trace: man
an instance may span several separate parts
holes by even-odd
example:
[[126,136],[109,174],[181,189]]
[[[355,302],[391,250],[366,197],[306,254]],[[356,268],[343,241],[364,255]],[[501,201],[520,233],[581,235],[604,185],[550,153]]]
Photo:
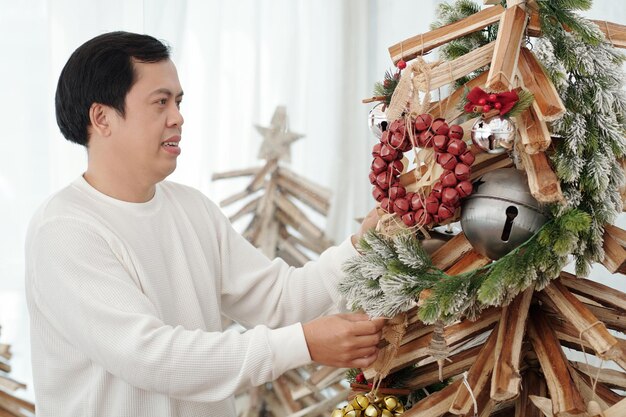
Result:
[[[57,122],[66,139],[87,146],[88,168],[76,181],[46,201],[31,221],[26,244],[26,283],[31,322],[34,383],[38,417],[235,416],[233,393],[245,386],[258,385],[274,379],[286,370],[314,361],[332,366],[365,367],[375,361],[383,320],[371,320],[361,314],[318,317],[338,304],[337,285],[343,260],[357,253],[349,240],[323,253],[318,261],[295,270],[279,260],[269,261],[232,229],[217,207],[197,190],[163,180],[175,169],[180,147],[183,118],[179,110],[183,92],[166,46],[150,36],[114,31],[97,37],[84,44],[73,53],[60,75],[56,96]],[[221,329],[221,313],[251,329],[243,333]]]

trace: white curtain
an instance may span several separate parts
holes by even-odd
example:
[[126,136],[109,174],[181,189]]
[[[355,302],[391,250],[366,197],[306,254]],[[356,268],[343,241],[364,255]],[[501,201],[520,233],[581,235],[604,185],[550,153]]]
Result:
[[[4,326],[0,341],[13,343],[13,377],[30,383],[27,316],[23,295],[23,245],[27,224],[34,210],[48,195],[69,183],[86,168],[85,150],[62,139],[54,118],[54,93],[59,72],[73,50],[88,39],[106,31],[123,30],[147,33],[170,43],[185,93],[182,110],[186,119],[179,167],[170,179],[195,186],[217,201],[243,188],[243,183],[236,181],[211,182],[212,173],[258,165],[257,154],[262,139],[252,125],[267,125],[276,106],[287,106],[291,129],[306,136],[292,146],[292,170],[332,190],[334,197],[326,232],[338,242],[358,227],[353,218],[365,214],[373,205],[367,176],[373,139],[366,126],[366,117],[371,105],[361,104],[361,99],[371,96],[373,85],[391,65],[387,47],[427,29],[434,18],[437,0],[119,0],[97,1],[75,0],[0,0],[0,79],[3,85],[0,113],[4,136],[0,153],[0,325]],[[589,16],[626,24],[625,3],[597,0]]]

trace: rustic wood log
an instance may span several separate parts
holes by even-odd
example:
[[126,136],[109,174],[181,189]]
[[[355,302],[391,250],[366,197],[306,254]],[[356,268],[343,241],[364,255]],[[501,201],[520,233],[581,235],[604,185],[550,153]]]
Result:
[[491,263],[490,259],[479,253],[474,250],[467,253],[457,262],[445,271],[447,275],[455,275],[470,271],[481,267]]
[[0,356],[1,356],[8,360],[11,359],[12,354],[10,350],[10,346],[11,347],[9,344],[0,344]]
[[433,265],[440,269],[447,269],[457,262],[466,254],[472,250],[472,246],[463,233],[459,233],[432,254],[431,258]]
[[284,251],[298,262],[292,266],[301,266],[305,264],[311,260],[296,247],[287,240],[280,240],[278,243],[278,249]]
[[603,237],[604,240],[603,247],[605,254],[604,258],[601,262],[604,267],[610,272],[613,273],[617,272],[626,261],[626,251],[622,245],[607,231],[605,230]]
[[[476,398],[476,408],[478,412],[478,417],[489,417],[496,406],[496,402],[490,398],[488,389],[481,389]],[[462,414],[463,417],[475,417],[473,402],[468,413]],[[490,384],[490,379],[488,379],[486,384]]]
[[547,389],[545,380],[539,376],[535,371],[527,371],[522,378],[522,386],[521,390],[525,394],[518,397],[515,404],[515,417],[542,417],[542,413],[532,402],[529,397],[530,395],[545,397],[547,393]]
[[609,408],[612,405],[619,401],[619,398],[608,402],[604,400],[602,392],[608,391],[612,394],[608,394],[612,397],[618,396],[601,383],[595,385],[595,393],[593,387],[593,381],[585,375],[576,370],[571,373],[572,378],[589,409],[589,404],[592,400],[599,405],[602,410]]
[[626,294],[620,291],[600,283],[583,278],[578,278],[573,275],[566,272],[561,272],[560,277],[560,282],[568,288],[571,292],[583,295],[605,306],[617,309],[626,312]]
[[524,86],[532,93],[545,121],[550,121],[556,120],[565,113],[565,107],[556,89],[543,68],[534,55],[529,49],[522,47],[520,53],[518,64],[518,70]]
[[305,229],[307,234],[321,239],[324,235],[324,232],[307,218],[301,210],[281,193],[277,193],[276,202],[277,206],[291,218],[294,219],[298,226],[294,229],[304,232]]
[[11,391],[15,391],[19,389],[26,389],[26,385],[11,378],[7,375],[0,375],[0,387],[4,388],[6,390]]
[[315,253],[320,254],[329,247],[330,243],[327,239],[317,239],[313,240],[307,239],[301,239],[297,236],[290,234],[287,230],[285,225],[281,225],[281,229],[279,232],[280,236],[285,240],[289,242],[296,247],[299,246],[303,247]]
[[552,409],[552,403],[550,399],[542,396],[530,395],[529,398],[536,407],[541,411],[544,416],[549,417],[555,417]]
[[[472,391],[473,397],[478,397],[485,388],[491,376],[494,365],[494,350],[499,332],[495,329],[490,335],[487,341],[483,346],[476,360],[468,372],[467,377],[467,381]],[[465,385],[461,385],[457,390],[455,397],[450,407],[449,412],[459,415],[468,413],[473,406],[472,396]]]
[[15,397],[10,394],[0,390],[0,408],[3,408],[8,411],[19,417],[23,416],[25,417],[29,415],[23,411],[27,411],[34,414],[35,410],[35,406],[31,402]]
[[291,395],[291,392],[286,379],[281,376],[271,383],[274,388],[274,392],[283,406],[288,412],[293,413],[302,409],[301,405],[296,401],[295,401]]
[[290,414],[285,417],[303,417],[311,415],[314,416],[320,413],[326,412],[328,409],[332,409],[335,405],[339,403],[347,397],[349,393],[350,389],[344,389],[343,391],[339,391],[334,395],[321,402],[317,403],[291,414]]
[[326,188],[314,183],[298,174],[283,166],[282,165],[280,172],[280,178],[287,178],[296,183],[300,188],[305,188],[315,195],[320,199],[325,201],[330,200],[332,196],[330,190]]
[[525,29],[527,19],[527,15],[524,9],[518,5],[507,8],[501,16],[496,43],[490,67],[489,74],[486,84],[487,88],[492,90],[501,91],[510,89],[513,85],[513,79],[516,71],[520,48]]
[[392,60],[395,65],[401,59],[408,61],[420,55],[422,55],[439,46],[466,35],[480,30],[498,21],[504,9],[500,5],[487,8],[473,15],[453,23],[431,31],[414,36],[390,47],[389,52]]
[[548,390],[552,399],[552,409],[554,414],[569,413],[580,416],[586,412],[586,406],[570,375],[566,359],[556,335],[548,322],[539,309],[531,308],[528,332],[532,345],[537,356],[547,383]]
[[228,217],[231,223],[232,223],[244,216],[248,214],[256,212],[262,196],[260,196],[253,199],[247,203],[242,207],[234,214]]
[[520,141],[524,148],[525,152],[529,155],[533,155],[547,150],[551,143],[551,135],[537,103],[533,102],[531,106],[522,112],[522,114],[516,117],[517,127],[520,137]]
[[446,413],[452,403],[454,395],[456,394],[457,388],[463,384],[461,378],[456,380],[441,390],[434,393],[428,396],[417,403],[409,410],[404,413],[402,417],[438,417]]
[[278,159],[272,159],[267,162],[256,174],[251,182],[247,187],[246,190],[250,193],[254,192],[262,188],[266,181],[267,175],[271,176],[278,167]]
[[603,412],[603,417],[622,417],[626,415],[626,398],[625,398],[621,400],[621,401],[614,405],[609,408]]
[[498,327],[498,336],[495,348],[495,361],[490,394],[491,398],[497,401],[504,401],[512,399],[519,395],[521,377],[520,368],[521,350],[530,303],[534,292],[533,288],[529,288],[520,294],[507,306],[503,307]]
[[[623,332],[626,330],[626,313],[619,310],[608,308],[598,305],[583,302],[586,308],[594,314],[598,319],[604,323],[607,328]],[[559,315],[558,309],[556,307],[549,297],[540,295],[539,298],[543,304],[542,309],[548,314],[555,316]],[[576,295],[580,300],[581,296]]]
[[419,85],[429,85],[431,90],[436,89],[445,85],[452,83],[458,79],[469,74],[474,71],[489,64],[494,50],[495,42],[490,43],[475,49],[462,56],[451,61],[442,62],[431,69],[428,79],[428,84],[426,81],[428,77],[424,74],[418,74],[415,78],[415,82]]
[[[435,361],[428,364],[412,369],[406,376],[404,386],[414,391],[437,382],[439,382],[439,366]],[[477,356],[483,345],[479,345],[465,350],[449,357],[450,362],[447,361],[443,369],[443,376],[444,380],[460,374],[468,370],[475,361]]]
[[604,384],[609,387],[624,390],[626,390],[626,374],[617,370],[606,368],[598,368],[589,364],[575,361],[570,361],[571,367],[586,375],[590,378],[597,379],[598,382]]
[[532,195],[541,203],[551,203],[564,201],[564,197],[561,191],[559,180],[549,164],[546,155],[542,152],[531,155],[527,154],[524,148],[518,140],[516,146],[522,162],[527,174],[529,187]]
[[580,336],[589,342],[592,347],[602,358],[614,360],[622,367],[626,360],[623,356],[623,352],[617,339],[612,335],[608,331],[602,322],[595,316],[562,284],[558,281],[553,281],[551,285],[547,286],[543,291],[554,303],[556,307],[564,318],[569,322],[580,332]]
[[[475,321],[464,320],[445,328],[444,335],[447,343],[451,347],[491,329],[499,319],[500,312],[500,308],[490,308],[483,311],[480,317]],[[429,356],[429,347],[431,340],[432,332],[401,345],[399,348],[396,355],[391,364],[390,372],[392,373],[415,363]],[[365,376],[368,380],[376,374],[371,368],[363,371]]]
[[219,203],[220,207],[225,207],[249,196],[251,194],[246,190],[239,192],[232,195],[223,200]]
[[223,179],[240,177],[245,176],[251,176],[257,174],[262,167],[253,167],[251,168],[241,169],[219,173],[215,173],[211,176],[212,181]]
[[318,194],[306,188],[299,186],[297,182],[292,180],[286,176],[279,172],[277,184],[283,192],[285,192],[303,202],[321,214],[327,216],[329,212],[330,206],[329,198],[328,200]]
[[[494,170],[498,169],[511,167],[513,166],[513,162],[507,154],[489,154],[481,151],[477,151],[475,163],[472,166],[472,170],[470,180],[473,181],[479,178],[485,174]],[[474,154],[474,150],[479,149],[472,145],[470,148]]]

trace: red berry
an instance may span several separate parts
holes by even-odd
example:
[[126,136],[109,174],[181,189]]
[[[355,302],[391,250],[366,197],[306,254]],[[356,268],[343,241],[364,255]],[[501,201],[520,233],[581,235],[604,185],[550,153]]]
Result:
[[356,375],[355,381],[360,384],[363,384],[367,382],[365,378],[363,373],[362,372]]
[[495,102],[497,99],[497,98],[496,94],[491,94],[488,96],[488,100],[491,102]]
[[487,104],[482,107],[482,111],[486,113],[487,111],[488,113],[491,109],[491,106]]
[[469,196],[473,191],[473,187],[470,181],[463,181],[458,183],[455,188],[459,194],[460,197],[463,198]]
[[460,155],[459,156],[460,161],[465,164],[469,166],[473,164],[475,160],[475,156],[473,154],[470,150],[466,150],[465,152]]
[[494,104],[494,108],[500,110],[502,108],[502,104],[500,102],[497,102]]
[[458,180],[461,181],[469,180],[471,172],[471,171],[470,167],[462,163],[460,163],[455,166],[454,172]]
[[402,59],[398,61],[396,65],[400,70],[405,69],[407,65],[405,61]]
[[485,98],[481,98],[478,100],[478,104],[481,105],[481,106],[486,104],[486,100]]

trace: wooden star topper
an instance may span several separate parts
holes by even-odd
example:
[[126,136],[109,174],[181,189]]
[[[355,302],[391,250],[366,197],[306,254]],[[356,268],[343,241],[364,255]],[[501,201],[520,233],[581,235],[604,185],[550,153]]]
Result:
[[254,126],[260,134],[265,138],[259,151],[258,158],[269,160],[275,159],[280,160],[291,161],[290,147],[292,143],[305,136],[288,130],[286,108],[283,106],[278,106],[276,109],[272,118],[270,127],[264,127],[257,125]]

